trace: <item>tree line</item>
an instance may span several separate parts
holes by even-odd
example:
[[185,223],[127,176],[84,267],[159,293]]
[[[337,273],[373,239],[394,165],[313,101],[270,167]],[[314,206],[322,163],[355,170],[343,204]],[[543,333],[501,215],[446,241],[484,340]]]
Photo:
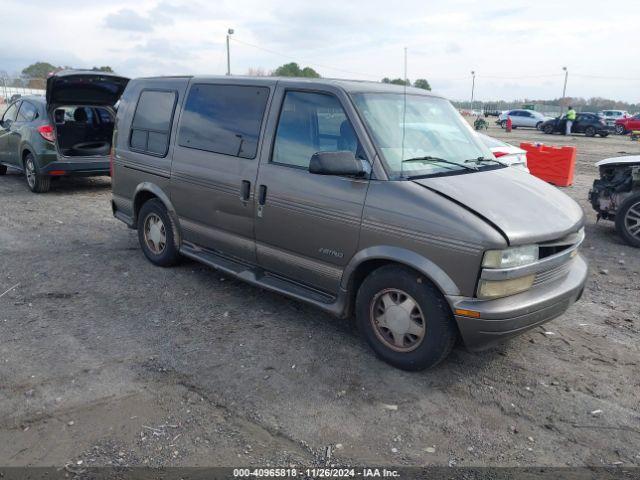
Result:
[[[44,89],[46,86],[46,78],[52,73],[67,69],[73,69],[69,66],[57,66],[47,62],[38,61],[24,68],[21,72],[21,77],[13,79],[7,83],[7,86],[14,87],[22,87],[34,89]],[[90,70],[95,71],[113,73],[113,69],[109,66],[95,66]],[[2,77],[9,77],[5,73]]]

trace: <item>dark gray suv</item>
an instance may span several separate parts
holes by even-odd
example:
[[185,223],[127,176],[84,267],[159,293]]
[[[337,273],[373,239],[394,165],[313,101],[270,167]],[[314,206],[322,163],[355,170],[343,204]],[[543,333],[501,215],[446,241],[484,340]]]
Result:
[[114,135],[112,208],[115,216],[136,230],[146,258],[158,266],[174,265],[182,254],[256,285],[305,301],[345,319],[354,313],[359,328],[376,353],[392,365],[411,371],[433,366],[446,357],[459,335],[470,350],[479,350],[562,314],[582,293],[588,266],[577,251],[583,239],[583,212],[575,202],[554,187],[497,161],[448,101],[421,90],[367,82],[309,79],[221,77],[168,77],[131,80],[121,98]]

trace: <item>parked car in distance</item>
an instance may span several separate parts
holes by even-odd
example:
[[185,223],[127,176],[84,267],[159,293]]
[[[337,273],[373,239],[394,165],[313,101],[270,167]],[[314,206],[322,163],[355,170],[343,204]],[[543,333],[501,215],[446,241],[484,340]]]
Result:
[[621,110],[603,110],[598,113],[604,120],[607,126],[614,127],[616,123],[616,121],[620,119],[624,119],[630,116],[627,111]]
[[527,166],[527,151],[482,133],[477,133],[481,140],[492,152],[495,157],[499,159],[500,162],[512,167],[522,170],[528,173],[530,172]]
[[448,355],[459,334],[469,349],[480,350],[560,315],[582,294],[588,269],[578,250],[584,235],[584,215],[580,206],[559,190],[534,177],[498,163],[449,101],[420,89],[363,81],[236,76],[232,77],[174,77],[134,79],[126,86],[117,113],[112,176],[112,207],[115,217],[137,230],[140,247],[149,261],[161,267],[175,264],[181,256],[192,258],[250,283],[304,301],[345,319],[354,314],[360,330],[378,356],[401,369],[416,370],[434,366]]
[[626,134],[630,132],[640,130],[640,113],[632,116],[616,120],[614,127],[616,133],[621,135]]
[[506,111],[499,115],[496,124],[500,125],[502,128],[506,128],[507,119],[511,117],[512,127],[516,128],[521,127],[527,127],[539,129],[547,117],[540,113],[532,110],[520,109],[515,109],[513,110]]
[[[594,113],[578,113],[575,120],[572,125],[571,133],[580,133],[584,134],[588,137],[592,137],[597,134],[604,138],[610,134],[612,129],[606,125],[603,119]],[[541,130],[546,134],[560,133],[564,134],[566,131],[566,116],[565,115],[547,121],[541,126]]]
[[594,180],[593,186],[589,193],[589,199],[594,209],[598,214],[598,218],[614,221],[617,232],[629,245],[640,248],[640,156],[634,155],[603,159],[595,164],[599,169],[600,178]]
[[41,193],[49,190],[52,177],[110,175],[109,153],[114,126],[115,112],[113,106],[126,86],[127,79],[113,75],[95,72],[65,71],[56,74],[48,78],[46,96],[23,96],[8,106],[0,121],[0,175],[5,174],[8,166],[24,172],[28,186],[33,192]]

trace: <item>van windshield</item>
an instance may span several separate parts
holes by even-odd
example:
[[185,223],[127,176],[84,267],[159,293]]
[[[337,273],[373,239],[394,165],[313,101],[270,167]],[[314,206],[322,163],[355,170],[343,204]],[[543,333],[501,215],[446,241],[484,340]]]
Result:
[[368,127],[379,150],[388,175],[393,178],[405,178],[474,172],[483,169],[501,167],[489,149],[479,141],[471,127],[460,115],[450,102],[441,98],[412,94],[375,92],[354,94],[353,98],[356,106]]

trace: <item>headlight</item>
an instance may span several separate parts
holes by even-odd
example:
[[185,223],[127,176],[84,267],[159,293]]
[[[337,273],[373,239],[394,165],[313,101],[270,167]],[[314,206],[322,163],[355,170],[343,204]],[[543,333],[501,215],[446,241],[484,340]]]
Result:
[[537,245],[526,245],[528,246],[513,247],[501,250],[490,250],[485,252],[483,259],[482,266],[486,268],[507,268],[521,266],[533,263],[537,261],[539,257],[539,249]]
[[477,296],[482,299],[502,297],[511,295],[528,290],[532,286],[535,276],[534,274],[514,279],[497,281],[480,279],[478,286]]

